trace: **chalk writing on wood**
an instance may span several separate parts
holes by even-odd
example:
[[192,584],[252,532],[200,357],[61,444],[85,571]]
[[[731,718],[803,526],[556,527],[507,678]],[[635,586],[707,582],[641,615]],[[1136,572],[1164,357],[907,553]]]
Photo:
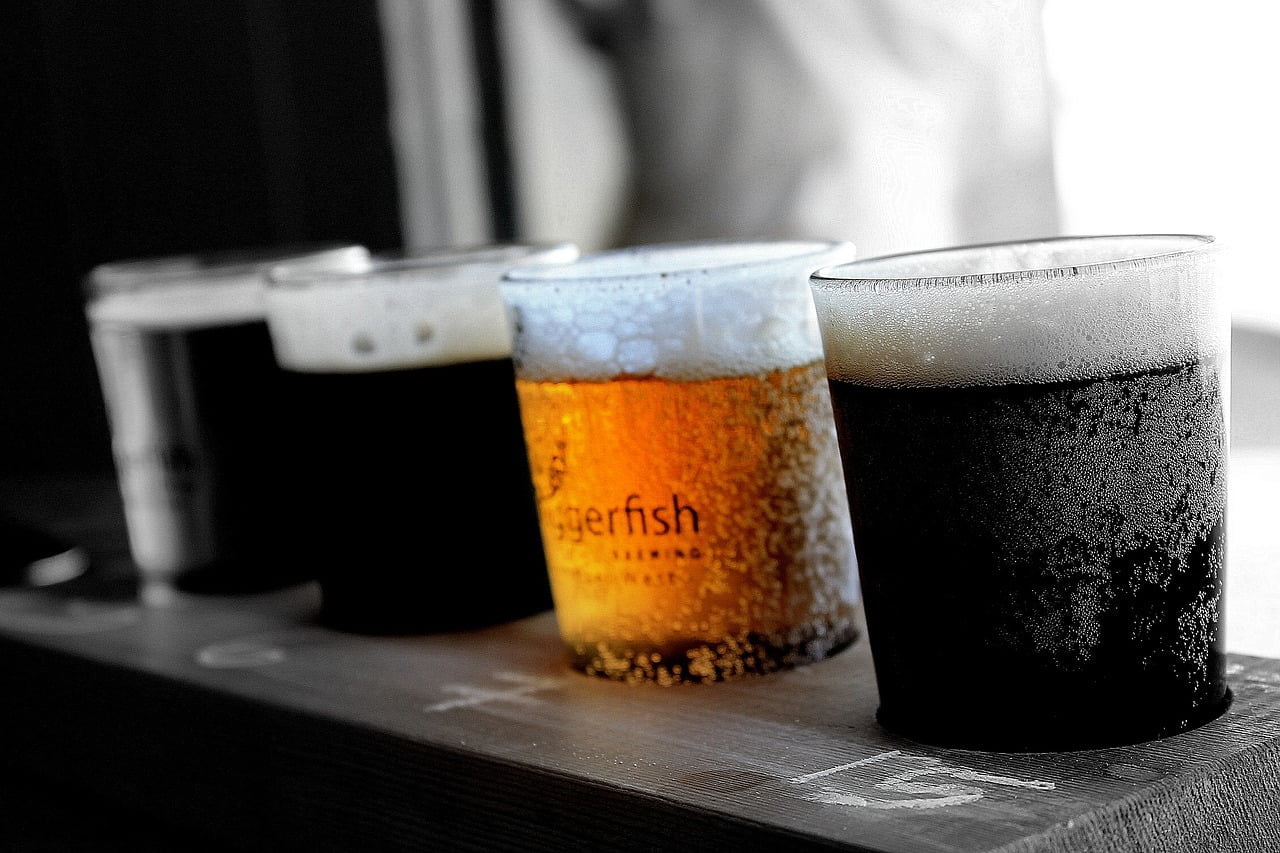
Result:
[[[939,758],[912,755],[893,750],[864,759],[792,778],[787,781],[805,789],[801,795],[806,800],[834,805],[880,809],[929,809],[961,805],[979,800],[989,793],[987,786],[1044,791],[1055,790],[1055,783],[997,775],[945,764]],[[966,784],[918,781],[927,777],[946,777]]]
[[541,677],[512,672],[499,671],[492,674],[494,680],[510,686],[496,688],[464,684],[445,684],[441,689],[447,693],[453,694],[458,697],[423,707],[425,712],[436,713],[461,708],[474,707],[492,703],[512,703],[524,705],[538,704],[541,700],[532,694],[559,688],[568,683],[569,679],[561,677]]
[[286,651],[274,644],[253,640],[238,640],[204,646],[196,654],[196,661],[202,666],[215,669],[229,669],[250,668],[280,663],[286,659]]

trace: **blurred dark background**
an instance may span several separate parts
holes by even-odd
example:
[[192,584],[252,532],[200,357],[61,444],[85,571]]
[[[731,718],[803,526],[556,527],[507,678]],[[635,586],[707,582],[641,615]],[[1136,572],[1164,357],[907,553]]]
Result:
[[[1261,75],[1227,74],[1212,58],[1230,52],[1214,32],[1130,43],[1121,24],[1140,29],[1143,16],[1114,21],[1106,4],[1055,0],[998,0],[984,5],[911,0],[799,5],[767,0],[354,0],[310,3],[264,0],[177,4],[155,0],[18,0],[0,5],[0,217],[0,474],[111,471],[108,431],[81,303],[81,278],[98,263],[166,254],[320,241],[361,242],[373,250],[488,239],[573,240],[586,250],[626,242],[711,236],[830,237],[855,240],[861,256],[957,243],[1081,233],[1163,230],[1226,234],[1238,220],[1265,234],[1272,206],[1249,208],[1237,186],[1264,200],[1269,154],[1230,165],[1250,180],[1223,182],[1224,157],[1186,157],[1187,139],[1217,139],[1228,116],[1264,118],[1276,109],[1231,110],[1232,97],[1259,105]],[[1237,239],[1230,273],[1237,316],[1264,319],[1258,329],[1238,328],[1236,378],[1250,388],[1253,365],[1274,363],[1275,298],[1263,240]],[[1226,81],[1196,108],[1217,118],[1190,126],[1163,105],[1183,92],[1154,78],[1157,69],[1195,80]],[[1235,398],[1237,440],[1275,432],[1275,392],[1250,392]],[[1099,43],[1097,20],[1116,23]],[[1145,65],[1126,71],[1140,47]],[[1170,182],[1168,162],[1187,170]]]
[[125,258],[314,241],[354,241],[376,250],[398,247],[401,235],[377,4],[371,0],[316,4],[269,0],[232,0],[180,5],[162,1],[103,3],[47,0],[0,4],[2,137],[0,307],[0,395],[0,474],[33,471],[110,471],[108,432],[82,311],[80,280],[95,264]]
[[574,241],[585,250],[638,242],[714,237],[854,239],[862,255],[955,243],[1046,236],[1059,228],[1051,143],[1052,118],[1039,0],[1004,0],[980,9],[915,0],[874,0],[850,5],[662,0],[359,0],[302,4],[285,0],[226,0],[192,5],[148,0],[20,2],[0,7],[0,114],[4,117],[0,286],[0,475],[110,472],[109,434],[83,313],[81,280],[98,263],[175,254],[333,241],[362,243],[373,251],[504,239]]

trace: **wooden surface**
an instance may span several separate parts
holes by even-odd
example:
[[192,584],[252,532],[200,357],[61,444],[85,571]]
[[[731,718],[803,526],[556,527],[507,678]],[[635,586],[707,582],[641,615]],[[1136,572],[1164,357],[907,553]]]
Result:
[[[78,789],[238,849],[371,849],[1009,851],[1230,851],[1280,848],[1280,660],[1232,655],[1230,669],[1235,702],[1226,716],[1191,733],[1140,746],[1087,752],[1017,755],[934,749],[888,736],[874,723],[875,686],[865,639],[833,659],[799,670],[730,683],[669,688],[629,686],[588,678],[566,670],[550,613],[483,631],[415,638],[372,639],[336,633],[313,624],[316,594],[310,586],[253,598],[184,598],[165,608],[142,608],[112,575],[121,566],[107,555],[88,578],[48,590],[0,590],[0,746],[9,767],[74,781]],[[100,552],[123,541],[100,510],[111,494],[89,482],[58,498],[61,516]]]

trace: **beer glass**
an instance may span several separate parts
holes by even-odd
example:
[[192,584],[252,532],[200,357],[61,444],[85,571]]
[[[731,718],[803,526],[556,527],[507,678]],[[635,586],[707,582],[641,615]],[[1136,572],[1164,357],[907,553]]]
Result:
[[722,241],[640,246],[590,255],[571,266],[515,269],[501,285],[514,321],[517,387],[560,633],[573,668],[628,683],[718,681],[818,661],[855,639],[856,570],[821,348],[806,277],[821,265],[853,256],[853,246],[839,243]]
[[1215,288],[1213,239],[1194,235],[1107,235],[956,248],[865,260],[820,270],[811,282],[822,331],[858,554],[866,623],[879,689],[879,719],[886,728],[912,739],[941,745],[1017,751],[1095,747],[1153,739],[1187,730],[1220,714],[1229,703],[1223,649],[1228,322]]
[[547,610],[551,605],[514,386],[510,335],[497,281],[512,265],[573,261],[579,252],[571,243],[463,247],[375,256],[363,271],[331,272],[281,264],[270,272],[267,293],[268,320],[277,359],[297,383],[296,417],[304,423],[294,439],[308,462],[295,474],[303,492],[296,505],[313,520],[309,555],[321,585],[321,620],[333,628],[368,634],[410,634],[476,627]]
[[114,462],[123,499],[131,553],[140,575],[140,596],[149,603],[163,603],[177,590],[212,593],[244,593],[284,587],[307,579],[307,567],[295,559],[292,544],[306,520],[290,515],[289,443],[292,436],[289,377],[276,367],[264,316],[263,279],[268,266],[289,259],[300,265],[337,268],[363,263],[368,254],[362,246],[291,247],[162,257],[99,265],[86,276],[86,313],[111,433]]

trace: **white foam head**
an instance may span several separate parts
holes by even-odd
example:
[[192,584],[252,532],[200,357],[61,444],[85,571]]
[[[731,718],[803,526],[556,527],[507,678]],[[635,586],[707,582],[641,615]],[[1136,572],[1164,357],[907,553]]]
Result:
[[1117,235],[1067,238],[955,248],[863,260],[820,270],[810,279],[825,345],[829,376],[863,384],[888,387],[936,387],[1077,381],[1181,364],[1198,356],[1221,354],[1227,341],[1226,318],[1213,284],[1213,238],[1190,235]]
[[505,276],[501,288],[516,328],[516,364],[519,377],[536,380],[603,380],[621,376],[655,376],[682,381],[746,375],[803,364],[822,356],[821,342],[807,285],[808,275],[823,265],[851,259],[855,249],[851,243],[815,241],[738,241],[723,240],[648,245],[590,254],[573,265],[515,269]]
[[570,243],[541,245],[499,245],[443,249],[374,256],[361,271],[327,272],[280,265],[269,272],[266,299],[267,318],[278,363],[293,370],[320,372],[353,372],[460,363],[510,357],[511,336],[497,284],[503,274],[516,264],[569,263],[578,257],[578,248]]
[[87,278],[87,315],[91,323],[158,329],[199,328],[263,320],[265,310],[263,295],[266,271],[281,262],[319,269],[356,269],[368,264],[369,252],[362,246],[351,245],[306,249],[283,249],[174,256],[106,264],[94,268]]

